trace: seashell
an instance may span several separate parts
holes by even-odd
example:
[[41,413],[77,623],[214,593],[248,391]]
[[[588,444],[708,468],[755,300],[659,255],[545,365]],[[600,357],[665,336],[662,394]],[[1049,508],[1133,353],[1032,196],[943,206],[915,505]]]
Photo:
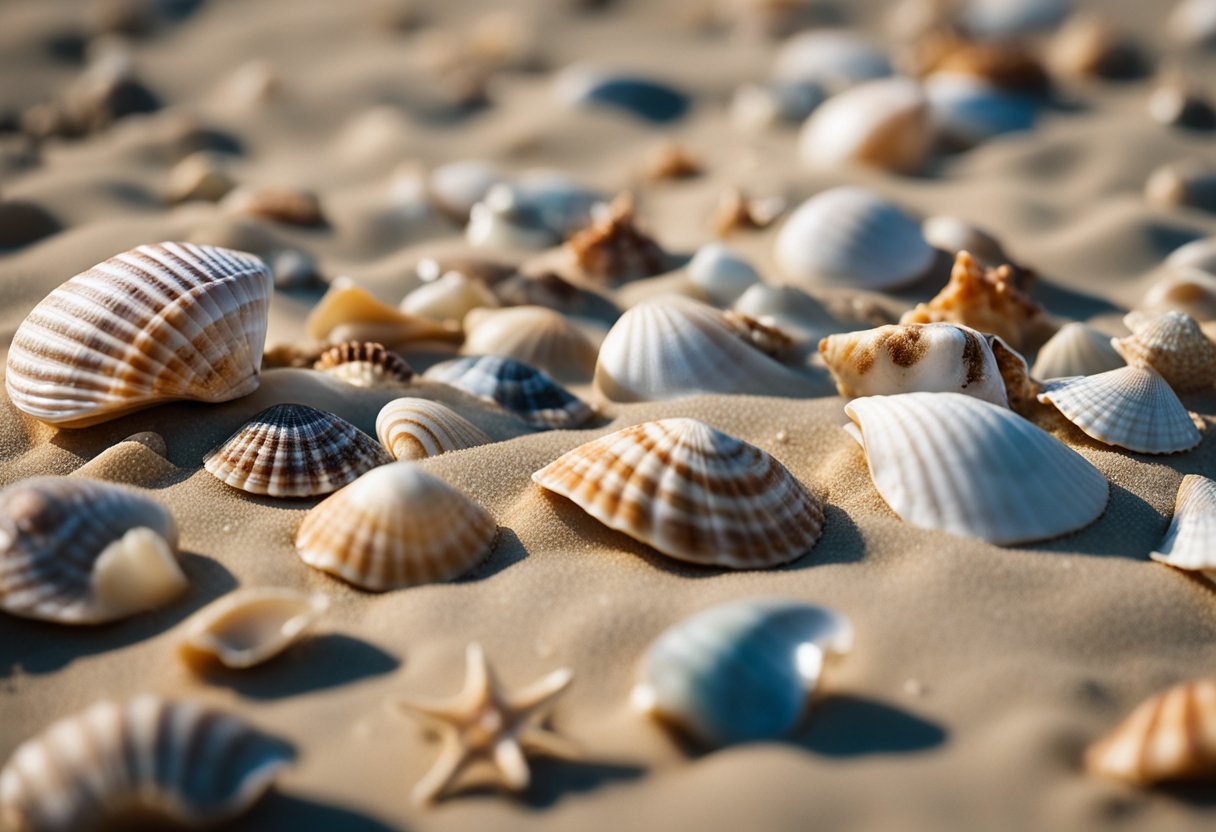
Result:
[[821,85],[811,82],[777,80],[763,84],[746,83],[736,88],[729,107],[729,117],[732,127],[740,131],[757,133],[780,124],[800,124],[825,100],[826,94]]
[[1056,31],[1047,48],[1047,63],[1058,74],[1083,78],[1127,79],[1143,76],[1147,70],[1147,60],[1137,45],[1127,36],[1119,32],[1106,20],[1092,13],[1082,13],[1074,16]]
[[691,106],[691,100],[688,95],[664,82],[626,72],[576,65],[560,70],[555,80],[555,92],[559,101],[570,107],[603,107],[625,112],[641,120],[658,124],[675,121],[684,116]]
[[664,631],[644,654],[630,701],[641,711],[670,724],[707,746],[719,747],[737,743],[779,739],[792,733],[803,719],[829,657],[848,654],[853,644],[853,627],[848,618],[830,609],[804,602],[774,598],[751,598],[719,604],[688,618]]
[[796,335],[799,339],[813,341],[816,345],[822,336],[841,329],[840,323],[823,304],[800,289],[790,286],[773,286],[757,283],[743,293],[733,305],[733,310]]
[[980,37],[995,38],[1019,36],[1053,28],[1065,20],[1072,11],[1073,0],[991,0],[968,0],[962,12],[962,22],[966,30]]
[[800,33],[788,39],[777,52],[770,77],[779,82],[815,85],[832,94],[869,81],[884,78],[892,74],[891,64],[883,51],[854,33],[842,30],[820,29]]
[[399,307],[404,312],[437,320],[461,320],[472,310],[484,307],[496,308],[499,304],[495,296],[480,280],[470,277],[459,271],[448,271],[430,282],[426,282],[406,295]]
[[515,359],[545,372],[559,380],[588,380],[594,371],[598,349],[581,330],[560,313],[540,306],[519,306],[498,310],[474,310],[465,319],[466,341],[461,351],[474,355],[491,355]]
[[492,516],[458,490],[411,462],[397,462],[372,470],[308,511],[294,541],[301,559],[309,565],[368,591],[383,591],[454,579],[467,573],[488,557],[498,529]]
[[1069,421],[1095,440],[1139,453],[1164,454],[1188,450],[1199,444],[1201,435],[1186,409],[1165,380],[1151,367],[1132,366],[1117,369],[1091,376],[1059,380],[1047,383],[1038,398],[1041,403],[1054,405]]
[[1212,387],[1216,380],[1216,347],[1209,341],[1194,318],[1182,312],[1168,311],[1158,315],[1133,312],[1124,317],[1124,322],[1133,333],[1128,337],[1111,339],[1111,345],[1129,365],[1149,366],[1156,370],[1176,392],[1191,392]]
[[975,77],[954,73],[936,73],[924,81],[924,92],[929,104],[929,109],[941,140],[952,149],[968,149],[998,135],[1033,129],[1037,116],[1037,101],[1027,94],[1003,90]]
[[[1201,322],[1216,320],[1216,273],[1204,270],[1197,266],[1174,266],[1170,261],[1174,255],[1165,262],[1169,272],[1167,276],[1153,284],[1141,302],[1141,310],[1147,312],[1161,312],[1175,310],[1182,312]],[[1204,253],[1196,248],[1186,254],[1197,258]],[[1180,254],[1193,243],[1174,253]]]
[[514,414],[531,426],[546,429],[578,427],[594,417],[594,409],[562,387],[544,372],[515,359],[492,356],[462,358],[443,362],[433,366],[424,373],[426,378],[446,383],[482,399],[493,402]]
[[594,280],[612,283],[621,283],[653,276],[670,270],[673,259],[653,240],[636,226],[632,195],[623,192],[602,210],[594,213],[591,225],[573,235],[565,245],[581,272]]
[[531,475],[537,485],[569,499],[600,522],[643,543],[672,558],[702,565],[736,569],[768,568],[792,561],[807,553],[821,537],[824,521],[822,504],[770,454],[693,418],[672,418],[638,424],[588,442],[567,453]]
[[1201,163],[1185,162],[1167,164],[1155,169],[1146,181],[1145,190],[1146,200],[1156,207],[1169,210],[1180,207],[1189,207],[1216,213],[1216,169]]
[[158,503],[131,489],[92,480],[47,476],[23,480],[0,491],[0,609],[17,616],[66,624],[101,624],[164,605],[185,591],[189,583],[176,559],[177,529],[170,513]]
[[722,312],[722,321],[743,340],[770,357],[781,359],[788,354],[794,343],[794,338],[776,326],[762,322],[748,315],[731,310]]
[[1180,44],[1193,47],[1210,47],[1216,44],[1216,0],[1180,0],[1166,19],[1166,30],[1171,39]]
[[427,179],[427,189],[434,204],[444,213],[460,223],[467,222],[473,205],[483,200],[492,187],[505,181],[506,177],[496,164],[482,160],[461,160],[442,165],[433,170]]
[[1090,773],[1140,786],[1146,786],[1167,781],[1194,780],[1211,780],[1216,774],[1216,744],[1213,740],[1212,724],[1216,717],[1216,679],[1205,679],[1174,686],[1145,700],[1107,737],[1089,748],[1085,756],[1085,767]]
[[939,74],[965,76],[1000,90],[1039,94],[1048,93],[1051,83],[1046,71],[1033,51],[1020,41],[985,40],[968,37],[947,26],[925,34],[914,47],[911,57],[912,69],[915,75],[932,77]]
[[[309,315],[306,324],[306,332],[309,338],[337,343],[347,340],[362,340],[379,342],[389,347],[421,341],[460,341],[461,335],[458,326],[441,323],[399,310],[375,298],[371,293],[347,279],[339,279],[334,282]],[[352,329],[365,337],[352,337]]]
[[798,141],[799,160],[805,167],[813,169],[833,169],[850,164],[871,166],[897,173],[912,174],[923,168],[932,150],[934,131],[928,100],[919,83],[906,78],[897,77],[866,82],[830,98],[812,112],[802,127]]
[[1150,117],[1159,124],[1199,130],[1208,130],[1216,128],[1216,110],[1206,95],[1185,81],[1182,77],[1171,76],[1153,90],[1148,101],[1148,110]]
[[724,190],[720,196],[711,222],[713,233],[719,237],[727,237],[738,230],[753,230],[767,228],[783,214],[788,207],[788,202],[784,196],[750,197],[738,188],[732,187]]
[[835,380],[840,395],[847,398],[913,392],[957,392],[1002,406],[1007,406],[1005,387],[994,355],[983,337],[969,328],[951,324],[886,325],[875,329],[830,335],[819,342],[819,352]]
[[1111,337],[1084,323],[1068,322],[1040,348],[1032,370],[1033,377],[1044,379],[1051,379],[1095,375],[1121,367],[1125,362],[1111,345]]
[[690,281],[703,290],[713,303],[723,307],[730,306],[749,288],[760,281],[760,276],[752,265],[737,251],[721,243],[709,243],[698,249],[686,267]]
[[959,218],[945,215],[936,215],[926,219],[921,226],[922,233],[926,241],[933,247],[954,257],[958,252],[964,250],[993,267],[1010,261],[998,240],[987,231]]
[[404,359],[375,342],[358,342],[352,341],[328,347],[313,364],[314,369],[357,387],[374,388],[398,387],[407,384],[415,374],[413,369]]
[[792,213],[777,235],[774,252],[777,265],[786,276],[809,287],[838,286],[876,290],[892,289],[913,282],[929,268],[935,257],[934,249],[925,241],[917,222],[892,203],[865,187],[845,186],[824,191],[807,200]]
[[537,305],[561,311],[565,314],[593,319],[609,325],[619,317],[620,311],[615,302],[604,295],[575,284],[553,271],[543,270],[535,274],[518,273],[494,286],[495,297],[504,305]]
[[318,197],[312,192],[297,188],[277,186],[254,188],[239,188],[228,194],[224,201],[224,207],[233,212],[246,214],[286,224],[309,227],[328,225]]
[[215,659],[228,668],[245,669],[265,662],[287,649],[318,621],[328,608],[329,598],[321,593],[309,594],[282,588],[263,587],[237,590],[202,609],[183,625],[184,634],[179,644],[179,651],[189,661]]
[[299,404],[279,404],[262,411],[204,457],[204,468],[223,483],[248,493],[282,497],[309,497],[330,493],[353,481],[371,468],[391,462],[392,458],[370,437],[348,422],[333,414]]
[[705,172],[702,163],[682,145],[674,142],[665,142],[649,153],[645,163],[645,179],[651,183],[694,178]]
[[400,398],[387,403],[379,412],[376,423],[377,434],[383,446],[399,461],[422,459],[451,451],[464,449],[493,442],[492,438],[462,416],[443,404],[420,398]]
[[7,359],[6,388],[15,407],[44,422],[65,427],[83,427],[176,398],[219,403],[247,395],[257,388],[272,284],[271,273],[258,258],[225,249],[181,243],[141,246],[113,257],[70,279],[41,301],[15,331]]
[[997,336],[988,335],[984,338],[995,359],[1004,388],[1009,407],[1016,412],[1023,415],[1037,406],[1037,397],[1043,388],[1030,374],[1029,366],[1023,356]]
[[1038,427],[1007,409],[958,393],[917,393],[855,399],[844,408],[854,423],[844,427],[864,448],[871,477],[879,494],[900,518],[921,528],[980,538],[1002,546],[1056,538],[1087,526],[1104,513],[1109,487],[1105,476],[1081,456]]
[[[1165,259],[1164,264],[1168,269],[1179,271],[1192,269],[1207,273],[1211,275],[1216,275],[1216,237],[1208,237],[1194,240],[1177,248]],[[1208,320],[1187,312],[1198,319],[1203,320]]]
[[592,208],[603,200],[601,195],[585,188],[562,174],[539,171],[521,176],[513,183],[496,185],[488,191],[486,197],[471,208],[466,237],[470,244],[480,247],[526,248],[543,248],[559,243],[571,233],[587,225],[591,220]]
[[171,204],[194,200],[218,202],[237,185],[227,169],[226,157],[205,151],[199,151],[181,160],[171,169],[166,190],[166,198]]
[[289,744],[256,729],[234,715],[191,700],[169,700],[145,693],[122,704],[110,701],[97,702],[78,714],[63,718],[16,748],[0,775],[0,818],[8,829],[47,832],[99,832],[106,829],[130,829],[135,824],[153,822],[156,827],[216,828],[246,812],[262,797],[295,754]]
[[1216,481],[1199,475],[1189,474],[1184,476],[1176,496],[1174,515],[1162,541],[1150,557],[1154,560],[1182,570],[1196,572],[1210,582],[1216,583]]
[[[487,287],[495,287],[500,283],[518,274],[518,268],[511,264],[481,257],[449,256],[440,258],[424,258],[419,260],[415,268],[415,274],[422,283],[432,283],[450,273],[457,273],[466,278]],[[463,314],[445,317],[463,318]]]

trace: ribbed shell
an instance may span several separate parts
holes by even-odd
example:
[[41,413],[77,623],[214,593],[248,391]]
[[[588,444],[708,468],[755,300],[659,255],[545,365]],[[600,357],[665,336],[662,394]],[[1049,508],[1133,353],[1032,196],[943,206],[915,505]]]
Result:
[[136,491],[121,486],[86,479],[48,476],[25,480],[0,490],[0,609],[17,616],[71,624],[96,624],[114,620],[163,604],[186,589],[188,583],[176,560],[177,528],[170,513],[158,503]]
[[878,492],[897,515],[914,526],[984,539],[997,544],[1016,544],[1053,538],[1081,529],[1100,517],[1106,505],[1109,487],[1105,476],[1078,454],[1038,427],[1004,408],[956,393],[914,393],[856,399],[844,408],[854,423],[845,428],[864,447],[870,474]]
[[932,148],[935,129],[930,117],[929,101],[919,83],[906,78],[896,77],[869,81],[831,97],[812,112],[804,124],[798,140],[799,159],[804,166],[813,169],[833,169],[849,163],[868,165],[899,173],[915,173],[923,167]]
[[1208,339],[1194,318],[1180,311],[1168,311],[1156,316],[1134,311],[1125,317],[1124,322],[1133,331],[1129,337],[1111,339],[1111,345],[1130,365],[1150,365],[1178,392],[1188,392],[1211,388],[1216,381],[1216,347]]
[[1179,569],[1198,572],[1210,580],[1216,579],[1216,481],[1200,475],[1188,474],[1183,478],[1176,496],[1174,514],[1165,536],[1155,552],[1151,553],[1152,559]]
[[259,587],[238,590],[223,597],[201,610],[183,625],[184,634],[179,645],[180,652],[189,659],[198,656],[213,658],[229,668],[242,669],[260,664],[278,655],[298,640],[328,609],[329,599],[322,593],[309,594],[283,588]]
[[182,243],[141,246],[115,256],[83,272],[57,288],[33,309],[15,332],[7,361],[6,388],[15,406],[39,420],[64,427],[83,427],[168,400],[185,399],[220,402],[246,395],[256,389],[273,283],[269,269],[254,256],[221,248]]
[[1040,349],[1033,366],[1032,373],[1037,379],[1054,379],[1098,374],[1124,366],[1124,361],[1111,345],[1111,340],[1109,336],[1086,324],[1077,322],[1070,322],[1063,325]]
[[413,368],[397,354],[389,351],[381,344],[373,342],[352,342],[335,345],[323,352],[314,364],[313,368],[358,387],[371,388],[396,387],[407,384],[415,374]]
[[566,390],[545,373],[518,360],[493,356],[481,356],[457,359],[440,363],[427,370],[425,378],[443,382],[488,401],[494,402],[534,427],[551,429],[576,427],[590,420],[596,414],[592,407]]
[[476,426],[447,406],[437,402],[418,398],[400,398],[386,404],[378,415],[376,423],[377,434],[383,446],[399,461],[422,459],[451,451],[464,449],[490,443],[494,440]]
[[334,414],[298,404],[279,404],[263,410],[204,458],[204,467],[221,482],[249,493],[281,497],[307,497],[330,493],[351,482],[371,468],[391,462],[392,458],[373,438]]
[[1038,398],[1040,402],[1053,405],[1071,422],[1088,435],[1100,442],[1147,454],[1163,454],[1184,451],[1199,445],[1201,435],[1187,410],[1163,378],[1150,367],[1124,367],[1092,376],[1060,380],[1047,384]]
[[168,700],[144,694],[123,704],[103,700],[77,714],[58,721],[17,748],[0,774],[0,819],[13,832],[99,832],[106,829],[125,829],[138,820],[198,828],[214,828],[246,812],[272,785],[281,770],[295,757],[289,744],[265,734],[232,715],[191,700]]
[[820,538],[824,522],[823,506],[781,463],[764,451],[692,418],[671,418],[632,426],[579,446],[533,474],[533,480],[546,489],[568,498],[597,520],[676,559],[704,565],[740,569],[767,568],[794,560],[808,552]]
[[520,306],[498,310],[482,309],[471,312],[464,320],[466,339],[462,352],[472,355],[491,355],[516,359],[562,380],[585,381],[593,374],[598,348],[561,313],[539,306]]
[[296,537],[297,551],[304,562],[365,590],[382,591],[450,580],[465,574],[489,556],[497,531],[496,523],[486,510],[459,491],[411,462],[398,462],[375,469],[313,508],[305,517]]

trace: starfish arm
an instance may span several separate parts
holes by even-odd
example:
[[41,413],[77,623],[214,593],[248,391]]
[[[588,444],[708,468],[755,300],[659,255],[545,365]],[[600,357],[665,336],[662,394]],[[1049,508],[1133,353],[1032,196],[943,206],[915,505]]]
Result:
[[530,780],[530,771],[523,750],[515,739],[509,737],[501,740],[494,746],[494,761],[497,768],[500,780],[506,787],[514,791],[521,791],[527,787]]
[[514,694],[510,697],[509,704],[511,709],[522,714],[534,712],[543,708],[567,688],[573,679],[573,672],[567,668],[561,668],[549,674]]
[[454,704],[452,700],[418,699],[406,697],[397,700],[394,704],[398,709],[415,716],[421,717],[428,722],[437,726],[448,725],[465,717],[466,711],[462,700]]
[[483,647],[477,642],[469,642],[466,651],[466,676],[464,688],[458,698],[462,703],[471,708],[483,704],[497,687],[496,681],[490,668]]
[[419,780],[412,791],[412,798],[415,804],[420,806],[429,804],[436,800],[458,776],[468,762],[467,751],[453,735],[447,735],[439,755],[429,771]]
[[578,760],[583,758],[582,748],[575,742],[548,730],[542,728],[534,727],[520,732],[517,738],[519,743],[524,750],[528,752],[566,760]]

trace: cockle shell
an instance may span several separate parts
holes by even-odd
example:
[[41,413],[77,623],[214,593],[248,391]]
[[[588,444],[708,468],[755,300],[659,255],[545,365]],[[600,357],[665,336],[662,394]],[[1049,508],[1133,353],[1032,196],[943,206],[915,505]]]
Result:
[[415,460],[489,443],[493,441],[491,437],[447,406],[440,403],[418,398],[400,398],[387,403],[379,412],[376,423],[377,434],[383,446],[398,460]]
[[770,454],[695,419],[671,418],[633,426],[581,445],[533,474],[532,479],[543,488],[568,498],[598,521],[674,558],[698,564],[735,569],[767,568],[794,560],[812,549],[822,533],[824,517],[821,503]]
[[561,386],[544,372],[515,359],[492,356],[476,356],[441,362],[428,369],[424,375],[429,379],[446,383],[485,400],[496,403],[534,427],[550,429],[578,427],[594,417],[594,409]]
[[1216,381],[1216,347],[1208,339],[1195,319],[1183,312],[1169,311],[1157,316],[1135,311],[1125,316],[1124,323],[1133,331],[1129,337],[1111,339],[1111,346],[1131,365],[1151,366],[1178,392],[1188,392],[1211,388]]
[[357,387],[372,388],[399,387],[407,384],[414,375],[414,370],[404,359],[377,343],[352,341],[333,346],[324,351],[313,364],[314,369]]
[[785,276],[810,288],[836,286],[875,290],[891,289],[914,281],[928,269],[935,257],[934,249],[925,241],[918,223],[895,205],[869,189],[855,186],[845,186],[824,191],[807,200],[790,215],[777,235],[774,252],[776,263]]
[[499,303],[492,292],[481,281],[460,271],[449,271],[436,278],[419,286],[404,297],[399,308],[404,312],[437,320],[461,320],[472,310],[484,307],[497,307]]
[[70,279],[41,301],[16,330],[7,359],[6,388],[15,407],[44,422],[66,427],[84,427],[162,402],[179,399],[219,402],[244,396],[257,388],[272,284],[271,273],[258,258],[226,249],[182,243],[166,243],[138,247],[113,257]]
[[598,349],[581,330],[560,313],[540,306],[518,306],[500,310],[473,310],[465,319],[466,340],[461,352],[473,355],[492,355],[512,358],[539,369],[560,380],[583,381],[589,379],[594,371]]
[[1204,476],[1189,474],[1183,478],[1176,496],[1174,514],[1165,536],[1157,550],[1149,554],[1152,559],[1179,569],[1196,572],[1216,584],[1216,482]]
[[919,83],[901,77],[869,81],[830,98],[812,112],[803,126],[798,141],[799,161],[806,167],[813,169],[833,169],[850,163],[871,166],[899,173],[912,174],[923,169],[932,149],[934,130],[928,99]]
[[17,616],[69,624],[101,624],[164,605],[184,592],[189,583],[176,558],[177,528],[170,513],[158,503],[129,488],[92,480],[50,476],[23,480],[0,491],[0,609]]
[[845,428],[864,448],[871,477],[880,495],[898,516],[918,527],[985,539],[996,544],[1016,544],[1059,537],[1087,526],[1103,513],[1110,490],[1105,476],[1075,452],[1038,427],[1006,409],[959,393],[911,393],[855,399],[844,410],[854,422]]
[[792,733],[804,716],[828,658],[851,651],[854,631],[848,618],[830,609],[798,601],[773,598],[751,598],[717,605],[684,620],[662,633],[644,655],[631,700],[642,711],[671,724],[707,746],[718,747],[736,743],[778,739]]
[[[1141,310],[1148,312],[1161,312],[1171,310],[1184,312],[1203,324],[1216,319],[1216,246],[1212,246],[1213,250],[1210,263],[1201,262],[1191,265],[1181,258],[1173,263],[1175,257],[1191,247],[1193,243],[1178,250],[1167,259],[1165,264],[1171,272],[1152,286],[1142,299]],[[1197,248],[1186,254],[1198,258],[1200,253]],[[1205,244],[1209,241],[1202,240],[1196,242]]]
[[248,493],[282,497],[308,497],[332,493],[374,467],[392,462],[391,456],[372,438],[336,415],[299,404],[278,404],[260,412],[204,458],[204,468],[223,483]]
[[1125,362],[1111,345],[1111,337],[1086,324],[1078,322],[1067,322],[1040,349],[1033,366],[1032,373],[1038,379],[1052,379],[1099,374],[1123,366]]
[[232,669],[244,669],[263,663],[283,652],[312,627],[329,607],[328,597],[320,593],[309,594],[282,588],[261,587],[237,590],[202,609],[183,625],[184,634],[179,644],[179,651],[189,661],[212,658]]
[[882,50],[849,31],[820,29],[799,33],[786,40],[776,54],[771,75],[776,81],[787,83],[813,84],[831,92],[838,92],[861,83],[889,76],[892,71],[891,64]]
[[702,289],[715,304],[725,307],[730,306],[748,289],[760,281],[760,276],[752,265],[740,253],[721,243],[709,243],[698,249],[688,264],[687,271],[690,281]]
[[1091,376],[1059,380],[1047,383],[1038,398],[1041,403],[1053,405],[1071,422],[1086,434],[1100,442],[1140,453],[1163,454],[1185,451],[1199,444],[1201,435],[1188,412],[1164,378],[1150,367],[1129,366]]
[[309,315],[306,324],[306,333],[310,339],[335,343],[352,340],[378,342],[391,348],[403,344],[424,341],[460,341],[461,335],[458,325],[442,323],[400,310],[375,298],[371,293],[347,279],[339,279],[334,282]]
[[168,700],[145,693],[123,704],[101,701],[79,713],[60,720],[18,746],[0,774],[0,821],[13,832],[98,832],[154,822],[159,829],[169,825],[196,829],[217,827],[246,812],[272,786],[280,771],[295,758],[291,745],[259,731],[233,715],[190,700]]
[[383,591],[454,579],[468,572],[488,557],[497,532],[496,522],[486,511],[461,492],[411,462],[398,462],[374,469],[317,505],[304,518],[295,541],[300,558],[310,566],[332,574],[364,590]]

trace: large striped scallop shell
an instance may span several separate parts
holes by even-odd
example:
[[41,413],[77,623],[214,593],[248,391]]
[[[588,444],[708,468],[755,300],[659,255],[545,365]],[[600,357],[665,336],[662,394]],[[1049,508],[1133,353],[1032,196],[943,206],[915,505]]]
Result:
[[290,745],[252,727],[235,716],[191,700],[168,700],[145,694],[122,704],[102,700],[79,713],[59,720],[17,748],[0,774],[0,820],[13,832],[99,832],[116,829],[181,827],[216,828],[249,810],[272,785],[280,772],[295,756]]
[[489,513],[461,492],[411,462],[398,462],[374,469],[317,505],[304,518],[295,541],[300,558],[308,565],[331,574],[367,591],[383,591],[454,579],[467,573],[488,557],[498,529]]
[[464,319],[466,339],[462,352],[472,355],[491,355],[512,358],[541,370],[560,380],[585,381],[593,374],[598,348],[572,323],[561,313],[539,306],[519,306],[505,309],[480,309],[470,312]]
[[695,419],[672,418],[635,425],[581,445],[533,474],[532,479],[543,488],[568,498],[600,522],[674,558],[703,565],[739,569],[767,568],[788,562],[806,554],[820,538],[824,522],[822,505],[782,464],[766,452]]
[[1063,379],[1046,384],[1038,398],[1041,403],[1054,405],[1070,422],[1098,442],[1145,454],[1166,454],[1188,450],[1199,444],[1202,436],[1187,410],[1161,375],[1150,367],[1124,367],[1093,376]]
[[1109,336],[1086,324],[1078,322],[1070,322],[1063,325],[1040,349],[1033,365],[1032,374],[1038,379],[1053,379],[1079,376],[1094,375],[1121,367],[1125,363],[1113,346]]
[[1216,584],[1216,481],[1200,475],[1188,474],[1183,479],[1176,496],[1174,515],[1164,537],[1157,550],[1149,555],[1152,559],[1179,569],[1196,572]]
[[221,402],[247,395],[257,388],[273,282],[269,268],[254,256],[226,249],[185,243],[144,245],[114,256],[74,277],[52,292],[32,310],[15,332],[7,361],[6,388],[15,407],[42,421],[65,427],[84,427],[162,402],[179,399]]
[[356,479],[371,468],[392,462],[392,458],[373,438],[334,414],[298,404],[278,404],[260,412],[204,458],[204,468],[223,483],[248,493],[281,497],[308,497],[331,493]]
[[42,477],[22,481],[0,491],[0,609],[17,616],[70,624],[100,624],[163,605],[185,591],[189,583],[176,559],[177,529],[171,514],[157,502],[129,488],[81,478]]
[[372,388],[400,387],[406,385],[414,375],[414,370],[405,360],[378,343],[352,341],[333,346],[323,352],[313,364],[314,369],[357,387]]
[[804,124],[799,137],[798,151],[801,164],[812,169],[834,169],[847,164],[867,165],[890,171],[909,174],[920,171],[931,153],[934,139],[934,125],[930,115],[929,102],[920,84],[903,76],[869,81],[831,97],[812,112]]
[[1189,392],[1211,388],[1216,381],[1216,346],[1211,343],[1195,319],[1183,312],[1167,311],[1157,316],[1135,311],[1125,316],[1124,323],[1133,331],[1129,337],[1111,339],[1111,345],[1129,364],[1151,366],[1178,392]]
[[1081,456],[1032,423],[999,406],[956,393],[911,393],[855,399],[844,410],[854,422],[845,429],[862,445],[877,492],[900,518],[918,527],[985,539],[996,544],[1015,544],[1059,537],[1087,526],[1103,513],[1110,490],[1105,476]]
[[802,719],[819,683],[826,658],[850,652],[854,631],[849,619],[829,609],[798,601],[773,598],[754,598],[723,603],[686,619],[662,633],[644,655],[631,700],[640,710],[675,726],[707,746],[718,747],[733,743],[771,740],[789,736]]
[[390,348],[417,342],[445,342],[460,341],[461,335],[458,326],[436,321],[403,311],[381,301],[365,289],[344,278],[334,281],[308,317],[306,324],[307,336],[315,340],[341,343],[347,341],[368,341],[380,343]]
[[595,413],[592,407],[566,390],[545,373],[518,360],[494,356],[480,356],[451,360],[432,366],[425,374],[425,378],[443,382],[483,399],[498,404],[533,427],[549,429],[578,427],[593,418]]
[[308,594],[284,588],[258,587],[237,590],[202,609],[183,625],[184,634],[179,644],[179,652],[189,661],[212,658],[229,668],[244,669],[263,663],[283,652],[300,638],[328,610],[329,598],[321,593]]
[[398,461],[417,460],[456,450],[460,450],[493,442],[492,438],[475,425],[445,405],[425,399],[407,397],[394,400],[386,404],[378,414],[376,424],[377,434],[382,444]]

